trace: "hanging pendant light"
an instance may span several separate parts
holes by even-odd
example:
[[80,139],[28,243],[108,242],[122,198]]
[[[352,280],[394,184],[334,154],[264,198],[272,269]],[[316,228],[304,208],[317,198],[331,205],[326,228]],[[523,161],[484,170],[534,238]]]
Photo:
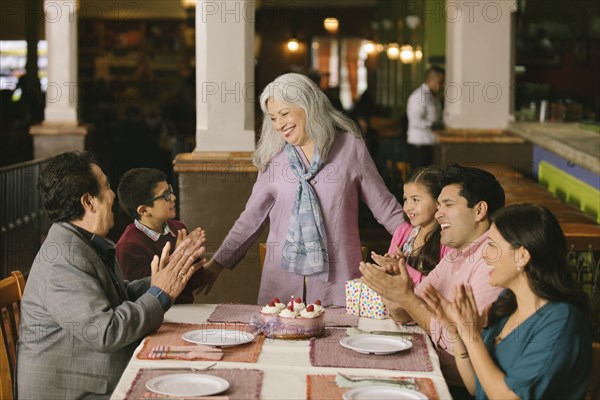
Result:
[[408,44],[401,46],[399,50],[399,55],[400,61],[404,64],[408,64],[413,62],[415,58],[415,53],[412,46]]

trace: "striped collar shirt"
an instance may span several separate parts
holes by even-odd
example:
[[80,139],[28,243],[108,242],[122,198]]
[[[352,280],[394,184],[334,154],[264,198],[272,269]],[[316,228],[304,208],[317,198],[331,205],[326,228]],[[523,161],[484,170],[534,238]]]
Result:
[[141,231],[152,240],[156,242],[163,235],[171,234],[171,236],[175,237],[175,234],[171,230],[166,222],[163,225],[163,233],[156,232],[149,228],[144,225],[136,219],[134,222],[136,228]]

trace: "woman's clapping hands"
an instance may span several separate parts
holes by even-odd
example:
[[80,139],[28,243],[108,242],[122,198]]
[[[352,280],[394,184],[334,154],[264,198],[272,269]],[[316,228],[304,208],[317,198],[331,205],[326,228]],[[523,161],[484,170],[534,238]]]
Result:
[[463,340],[468,340],[471,334],[475,332],[479,333],[487,322],[487,312],[489,308],[485,309],[481,316],[479,314],[475,298],[471,286],[467,284],[459,284],[454,289],[454,297],[452,301],[447,300],[437,289],[430,285],[427,286],[421,296],[427,307],[433,315],[436,320],[445,326],[449,331],[453,331],[459,334]]

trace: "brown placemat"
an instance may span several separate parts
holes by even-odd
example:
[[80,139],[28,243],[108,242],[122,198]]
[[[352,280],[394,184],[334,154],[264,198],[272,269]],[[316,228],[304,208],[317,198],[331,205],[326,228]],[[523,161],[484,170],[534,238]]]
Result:
[[[140,359],[151,359],[150,354],[151,350],[156,346],[162,345],[173,346],[181,346],[191,344],[182,339],[182,335],[186,332],[193,330],[204,329],[210,330],[225,329],[231,329],[254,333],[252,329],[247,325],[243,324],[221,323],[194,324],[178,323],[163,323],[159,329],[144,340],[144,344],[141,350],[136,357]],[[227,347],[224,357],[221,361],[238,362],[247,362],[256,363],[265,339],[264,335],[258,335],[253,342],[231,347]]]
[[232,322],[249,324],[252,318],[258,315],[262,307],[258,305],[225,303],[227,304],[218,304],[214,311],[211,314],[207,321],[210,322]]
[[[344,392],[353,389],[351,388],[340,388],[336,383],[336,375],[307,375],[307,389],[306,396],[307,400],[326,400],[341,399]],[[417,384],[419,392],[423,393],[430,400],[439,400],[439,397],[435,389],[435,386],[432,380],[428,378],[414,378],[416,384]],[[405,378],[401,376],[398,378]]]
[[[212,322],[250,323],[253,317],[257,316],[262,308],[260,305],[237,304],[219,304],[211,314],[207,321]],[[345,308],[341,307],[328,308],[325,309],[325,325],[329,327],[358,327],[359,317],[347,314]]]
[[329,367],[358,368],[369,368],[399,370],[410,371],[433,371],[427,348],[427,344],[425,335],[416,333],[413,335],[412,348],[392,354],[384,355],[376,355],[362,354],[346,348],[339,344],[339,340],[346,336],[346,331],[335,329],[329,331],[330,334],[322,338],[311,339],[310,348],[310,361],[312,366]]
[[125,399],[137,399],[144,398],[147,391],[145,386],[147,381],[151,379],[159,376],[184,373],[189,374],[197,374],[217,376],[228,381],[231,386],[224,392],[217,396],[225,396],[232,400],[242,399],[247,400],[259,400],[262,388],[263,372],[258,370],[250,369],[217,369],[205,370],[196,372],[190,369],[154,369],[142,368],[138,372],[132,383],[132,384],[126,395]]
[[325,325],[328,327],[358,327],[359,318],[358,316],[347,314],[345,307],[338,307],[334,308],[325,308]]

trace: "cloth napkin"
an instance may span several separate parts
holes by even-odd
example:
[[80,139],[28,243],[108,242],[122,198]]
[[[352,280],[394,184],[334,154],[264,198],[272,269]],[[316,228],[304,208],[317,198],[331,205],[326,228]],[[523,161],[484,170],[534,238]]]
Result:
[[[413,390],[418,391],[418,386],[413,378],[404,377],[400,378],[399,376],[395,382],[389,381],[382,381],[374,379],[372,380],[362,380],[358,382],[353,382],[339,375],[335,375],[335,382],[339,388],[348,388],[365,386],[382,385],[393,386],[400,387]],[[387,379],[396,379],[395,377],[384,377]]]
[[160,345],[152,348],[148,355],[148,359],[170,359],[193,360],[203,359],[208,360],[218,361],[222,359],[224,355],[223,349],[202,345],[189,345],[185,346],[165,345]]
[[[191,397],[187,396],[185,397],[177,397],[177,400],[230,400],[230,396],[209,396]],[[148,391],[143,393],[141,399],[173,399],[176,397],[171,396],[167,396]]]

